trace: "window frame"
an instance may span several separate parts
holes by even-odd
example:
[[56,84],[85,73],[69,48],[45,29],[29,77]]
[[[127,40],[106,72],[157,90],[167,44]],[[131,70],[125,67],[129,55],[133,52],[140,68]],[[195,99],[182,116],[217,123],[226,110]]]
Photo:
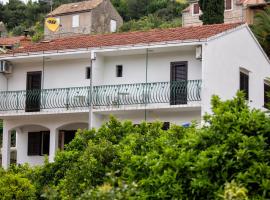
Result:
[[[116,77],[118,78],[122,78],[123,76],[123,65],[116,65]],[[119,70],[120,70],[120,71],[119,72]]]
[[80,25],[80,15],[72,15],[72,28],[78,28]]
[[[111,33],[115,33],[117,30],[117,21],[113,19],[111,19],[110,22],[110,31]],[[113,21],[114,24],[112,24]],[[114,25],[113,27],[111,26]]]
[[[40,156],[49,155],[50,153],[50,132],[48,131],[42,131],[40,132],[28,132],[27,152],[27,156]],[[45,137],[46,133],[48,137],[47,139],[47,143],[45,146]],[[33,141],[33,138],[32,136],[32,142],[30,142],[31,140],[31,135],[36,137],[34,140],[36,140],[37,141]],[[45,152],[45,148],[48,147],[48,152]],[[36,147],[33,148],[33,145],[32,148],[30,146],[34,144]]]
[[[268,93],[270,94],[270,82],[268,80],[264,80],[264,103],[263,107],[267,109],[270,109],[270,106],[266,104],[270,104],[270,97],[267,96],[267,92]],[[269,91],[266,90],[266,87],[268,87]]]
[[[249,71],[240,69],[239,76],[239,90],[244,92],[245,94],[246,101],[247,100],[249,100],[250,94],[250,78],[249,73],[250,75]],[[242,78],[246,78],[247,76],[247,83],[246,85],[245,80],[243,84],[242,82]],[[243,85],[244,84],[244,87]]]
[[[200,15],[200,8],[199,3],[193,3],[192,6],[192,16],[196,16]],[[198,5],[199,10],[198,13],[196,13],[194,12],[195,6],[196,5]]]
[[225,4],[224,6],[224,10],[225,12],[230,11],[234,10],[233,9],[233,2],[235,1],[231,0],[230,0],[231,2],[231,8],[230,9],[226,9],[227,1],[228,0],[224,0]]

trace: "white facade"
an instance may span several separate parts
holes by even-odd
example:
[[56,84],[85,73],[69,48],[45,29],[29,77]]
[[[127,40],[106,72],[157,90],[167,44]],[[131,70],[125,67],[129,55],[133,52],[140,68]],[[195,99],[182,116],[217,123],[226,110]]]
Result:
[[[7,168],[9,164],[10,130],[17,130],[17,164],[28,162],[32,165],[39,165],[43,163],[44,155],[29,155],[29,132],[50,132],[49,160],[53,162],[55,153],[60,145],[60,140],[65,141],[61,135],[80,128],[99,127],[108,120],[111,113],[121,120],[131,120],[136,124],[145,120],[151,122],[157,120],[179,125],[196,121],[200,124],[202,115],[206,112],[211,112],[210,100],[212,95],[217,94],[223,99],[231,99],[239,89],[239,72],[244,69],[248,71],[250,80],[249,95],[250,106],[257,108],[263,108],[264,102],[264,79],[270,76],[270,63],[247,26],[243,25],[237,28],[210,38],[204,41],[166,44],[115,48],[93,49],[89,51],[79,51],[57,54],[9,57],[3,58],[12,62],[14,67],[12,74],[7,76],[0,75],[0,91],[18,91],[27,89],[27,72],[42,71],[41,89],[45,91],[39,96],[41,104],[39,112],[25,112],[24,108],[26,100],[24,95],[19,92],[11,92],[10,99],[0,101],[0,116],[4,121],[2,160],[3,167]],[[171,67],[174,62],[187,62],[187,82],[184,103],[172,103],[172,75]],[[88,103],[91,80],[86,78],[87,68],[92,65],[93,103],[90,110]],[[202,47],[202,59],[196,58],[196,47]],[[122,65],[122,77],[117,77],[116,69],[118,65]],[[147,96],[145,96],[143,85],[149,85]],[[5,110],[7,104],[12,106]],[[147,102],[143,101],[148,98]]]

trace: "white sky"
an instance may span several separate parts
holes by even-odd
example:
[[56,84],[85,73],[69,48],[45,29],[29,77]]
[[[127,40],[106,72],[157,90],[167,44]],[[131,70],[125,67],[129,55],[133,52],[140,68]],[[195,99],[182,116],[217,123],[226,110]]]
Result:
[[[0,2],[2,2],[4,4],[8,2],[10,0],[0,0]],[[29,0],[20,0],[26,2]],[[34,2],[35,1],[39,1],[37,0],[31,0]]]

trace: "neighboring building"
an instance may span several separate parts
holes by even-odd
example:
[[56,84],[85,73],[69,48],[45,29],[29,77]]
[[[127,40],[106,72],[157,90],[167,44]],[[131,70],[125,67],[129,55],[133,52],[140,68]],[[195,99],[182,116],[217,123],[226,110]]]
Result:
[[2,51],[9,50],[13,50],[13,49],[29,45],[31,44],[31,38],[24,36],[17,36],[13,37],[0,37],[0,49],[4,50]]
[[49,154],[49,161],[53,162],[56,151],[70,141],[78,128],[99,127],[108,120],[111,113],[121,120],[131,120],[136,124],[144,120],[151,122],[157,120],[166,122],[164,125],[189,123],[194,120],[201,122],[202,116],[207,112],[211,112],[210,100],[213,94],[219,95],[223,100],[233,98],[239,89],[246,92],[249,105],[253,108],[263,109],[268,100],[265,96],[269,83],[267,79],[270,75],[270,62],[248,26],[239,24],[220,24],[204,26],[153,30],[142,32],[136,32],[72,37],[34,44],[20,49],[16,49],[14,53],[0,56],[0,60],[7,63],[14,68],[7,73],[0,74],[0,119],[3,119],[3,137],[2,166],[7,168],[10,161],[10,135],[12,130],[16,130],[17,163],[21,164],[26,162],[32,165],[39,165],[43,163],[45,154]]
[[82,34],[88,34],[105,33],[116,32],[119,27],[123,25],[123,20],[110,1],[111,0],[90,0],[74,3],[64,4],[60,6],[47,15],[50,17],[54,17],[59,20],[60,28],[55,32],[50,31],[45,25],[45,38],[49,39],[53,38]]
[[[268,3],[264,0],[223,0],[225,1],[224,22],[225,23],[244,23],[253,24],[254,20],[254,17],[257,12],[264,9],[265,7],[269,5],[269,1]],[[199,6],[198,0],[190,0],[189,2],[189,6],[185,9],[182,12],[182,26],[195,26],[202,25],[202,23],[200,19],[199,21],[199,17],[202,13]]]

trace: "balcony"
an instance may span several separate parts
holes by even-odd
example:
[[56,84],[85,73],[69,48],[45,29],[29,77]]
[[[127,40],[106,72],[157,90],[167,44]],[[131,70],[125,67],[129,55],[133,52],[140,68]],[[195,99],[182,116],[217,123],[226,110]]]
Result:
[[93,109],[97,110],[101,109],[118,108],[133,106],[139,106],[158,105],[163,104],[169,107],[176,105],[187,105],[192,102],[201,102],[201,80],[190,80],[188,81],[144,83],[115,85],[108,85],[94,86],[91,95],[91,87],[85,87],[64,88],[52,89],[32,90],[14,91],[6,91],[0,92],[0,113],[23,112],[39,112],[62,111],[87,110],[92,100]]

